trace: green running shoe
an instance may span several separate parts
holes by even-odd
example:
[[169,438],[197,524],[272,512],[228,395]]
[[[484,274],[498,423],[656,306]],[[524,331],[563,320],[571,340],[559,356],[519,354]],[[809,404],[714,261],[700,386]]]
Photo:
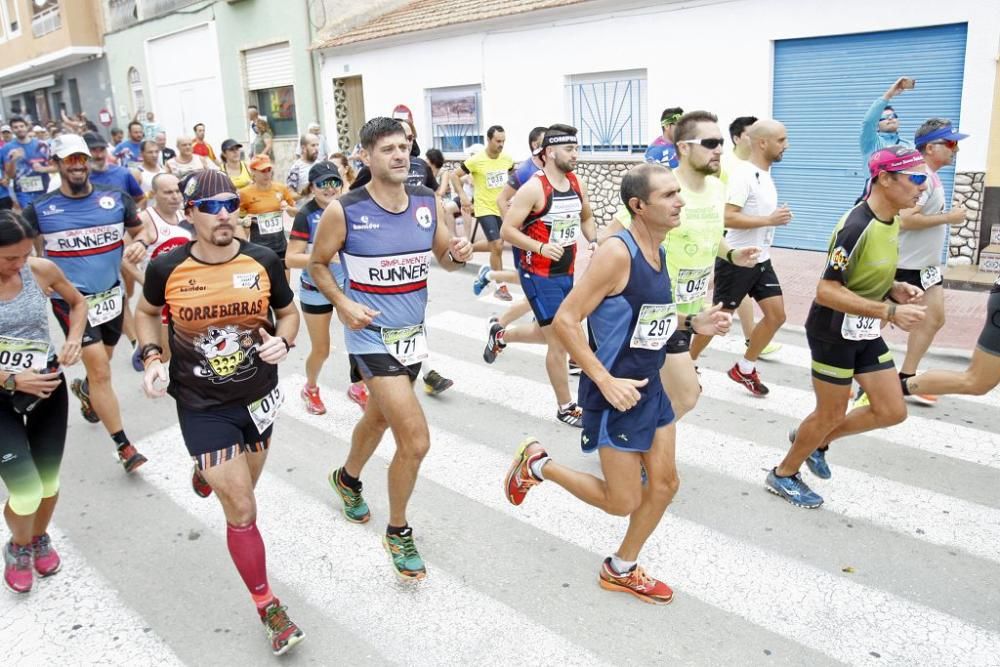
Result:
[[329,483],[332,488],[340,497],[344,505],[343,512],[348,521],[356,523],[365,523],[369,521],[370,517],[370,512],[368,507],[361,494],[361,491],[355,491],[341,482],[341,472],[342,468],[337,468],[329,474],[328,479]]
[[422,559],[415,546],[412,535],[412,528],[406,527],[401,534],[384,534],[383,539],[383,545],[390,556],[397,575],[401,580],[413,581],[422,579],[426,577],[426,570]]

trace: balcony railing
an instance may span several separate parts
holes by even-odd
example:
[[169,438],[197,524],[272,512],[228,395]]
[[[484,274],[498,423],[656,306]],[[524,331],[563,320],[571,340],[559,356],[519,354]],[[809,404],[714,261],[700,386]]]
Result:
[[56,5],[37,14],[32,17],[32,27],[33,35],[37,38],[61,28],[61,13],[59,5]]
[[138,21],[138,0],[108,0],[108,31],[113,32],[124,28]]

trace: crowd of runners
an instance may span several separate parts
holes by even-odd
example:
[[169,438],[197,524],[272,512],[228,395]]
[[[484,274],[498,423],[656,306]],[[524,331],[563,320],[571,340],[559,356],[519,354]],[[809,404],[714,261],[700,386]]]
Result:
[[[179,153],[165,162],[161,147],[137,121],[119,146],[84,128],[47,140],[31,137],[25,120],[11,119],[11,139],[0,150],[0,429],[4,433],[0,469],[9,496],[3,512],[12,536],[4,546],[4,584],[20,594],[59,570],[62,562],[46,531],[60,491],[59,468],[66,440],[69,393],[75,394],[85,420],[103,425],[126,474],[150,463],[128,438],[116,393],[130,390],[132,382],[113,380],[110,361],[123,333],[149,398],[173,397],[184,446],[193,460],[192,491],[219,499],[227,524],[227,546],[278,655],[304,638],[269,585],[254,496],[283,402],[299,399],[314,416],[326,413],[317,378],[329,357],[334,313],[343,327],[351,383],[347,393],[362,409],[345,456],[327,477],[348,521],[365,524],[372,518],[362,488],[367,465],[389,429],[397,446],[388,470],[389,508],[383,542],[396,575],[407,581],[426,577],[407,508],[433,437],[412,386],[419,380],[429,395],[447,390],[453,382],[432,369],[419,376],[430,356],[425,320],[431,266],[469,273],[475,296],[490,291],[510,307],[485,323],[484,363],[497,364],[510,344],[543,344],[555,419],[578,431],[583,452],[597,452],[603,478],[562,466],[535,437],[520,443],[509,471],[495,471],[509,502],[521,506],[532,487],[549,480],[590,505],[629,519],[625,537],[599,567],[599,585],[658,605],[671,602],[673,590],[638,564],[642,549],[678,490],[676,423],[696,407],[701,392],[697,359],[714,337],[727,334],[738,312],[746,345],[727,377],[755,396],[768,397],[756,362],[780,351],[773,339],[786,320],[780,280],[770,254],[776,229],[795,220],[777,192],[770,170],[791,146],[780,121],[739,116],[724,131],[713,112],[675,108],[662,112],[662,133],[621,180],[619,211],[607,225],[595,220],[584,179],[577,176],[578,129],[559,123],[533,128],[523,162],[510,158],[502,125],[488,128],[485,145],[449,168],[439,150],[420,151],[412,118],[376,117],[362,126],[358,154],[325,156],[325,142],[315,132],[304,135],[285,182],[277,180],[267,137],[224,141],[217,156],[201,134],[178,142]],[[803,463],[816,477],[829,479],[828,450],[836,440],[905,420],[907,397],[931,405],[941,393],[986,393],[1000,381],[1000,281],[986,300],[986,321],[967,372],[915,372],[945,318],[941,252],[950,226],[966,219],[964,209],[949,209],[937,171],[951,164],[964,136],[945,118],[926,119],[911,139],[900,136],[891,98],[915,86],[903,77],[874,102],[861,123],[860,146],[869,179],[857,202],[829,215],[837,221],[806,325],[816,407],[789,435],[789,453],[762,480],[768,490],[798,507],[817,508],[824,501],[800,476]],[[310,344],[300,396],[285,397],[277,371],[300,336],[302,319]],[[905,361],[898,372],[880,330],[889,325],[910,332]],[[62,369],[82,361],[86,376],[67,385]],[[477,274],[464,267],[477,252],[489,255]],[[509,284],[520,284],[525,299],[513,301]],[[503,266],[505,243],[513,249],[513,266]],[[572,372],[581,373],[576,397],[569,387]],[[63,337],[49,332],[50,308]]]

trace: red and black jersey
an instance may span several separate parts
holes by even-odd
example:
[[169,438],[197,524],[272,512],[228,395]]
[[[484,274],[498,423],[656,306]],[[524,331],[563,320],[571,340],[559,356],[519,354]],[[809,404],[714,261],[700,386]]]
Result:
[[560,260],[554,261],[535,251],[528,251],[521,253],[520,265],[523,270],[542,277],[573,274],[576,254],[576,241],[580,234],[580,227],[582,208],[582,197],[580,185],[574,173],[566,173],[571,188],[566,191],[556,191],[543,171],[539,171],[531,177],[540,180],[545,196],[545,204],[541,210],[533,211],[526,219],[521,230],[531,238],[540,243],[561,245],[565,250]]

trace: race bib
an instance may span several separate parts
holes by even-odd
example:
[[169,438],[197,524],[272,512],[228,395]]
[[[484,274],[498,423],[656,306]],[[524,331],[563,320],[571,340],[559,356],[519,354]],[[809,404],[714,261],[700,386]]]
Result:
[[707,293],[708,285],[712,270],[712,266],[701,269],[680,269],[675,286],[675,302],[684,304],[696,302],[704,298]]
[[565,247],[572,246],[576,244],[580,229],[580,218],[576,215],[565,215],[567,216],[554,219],[551,223],[549,243]]
[[429,357],[424,324],[401,328],[381,328],[381,339],[388,353],[403,365],[409,366],[423,361]]
[[142,171],[142,162],[132,161],[127,162],[127,168],[133,170]]
[[262,434],[272,425],[276,418],[280,407],[286,398],[279,387],[275,387],[269,394],[247,406],[250,415],[259,433]]
[[46,368],[50,344],[46,341],[40,341],[0,336],[0,371],[16,374],[28,370],[41,371]]
[[487,172],[486,177],[486,184],[489,189],[494,189],[503,187],[506,182],[509,173],[505,171],[493,171],[491,172]]
[[119,316],[123,311],[123,296],[121,286],[116,286],[106,291],[91,295],[85,296],[88,307],[88,321],[90,325],[95,327],[112,320]]
[[30,176],[22,176],[17,181],[17,188],[22,192],[26,193],[43,192],[43,180],[41,175],[32,175]]
[[854,341],[872,340],[878,338],[880,334],[881,321],[880,318],[855,315],[845,314],[843,320],[841,332],[843,339]]
[[631,348],[647,349],[656,351],[662,349],[677,327],[676,304],[642,304],[630,343]]
[[920,279],[922,287],[925,290],[942,282],[943,280],[940,270],[938,266],[931,266],[925,268],[920,271]]
[[277,212],[258,214],[256,218],[260,235],[283,233],[284,227],[281,211]]

